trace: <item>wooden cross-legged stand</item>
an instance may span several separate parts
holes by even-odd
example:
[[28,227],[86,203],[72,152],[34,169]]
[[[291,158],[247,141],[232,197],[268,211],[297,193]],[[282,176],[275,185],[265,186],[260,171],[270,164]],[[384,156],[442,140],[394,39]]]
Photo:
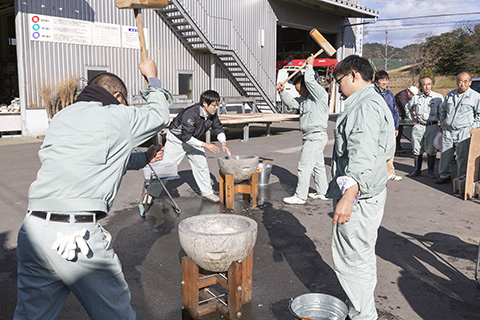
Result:
[[247,201],[251,199],[251,207],[254,208],[257,206],[258,190],[258,172],[254,172],[251,177],[248,181],[246,180],[240,183],[235,185],[234,180],[234,176],[229,174],[223,174],[220,170],[219,175],[219,184],[220,202],[224,204],[226,208],[230,210],[234,210],[234,198],[235,194],[239,193],[243,193],[243,199]]
[[[243,304],[250,302],[252,298],[253,250],[243,262],[233,262],[229,268],[227,273],[227,277],[221,273],[210,273],[202,270],[188,257],[182,257],[182,319],[187,320],[198,319],[202,316],[216,311],[228,320],[237,320],[242,318],[242,308]],[[216,283],[228,291],[225,299],[225,294],[217,296],[208,288]]]

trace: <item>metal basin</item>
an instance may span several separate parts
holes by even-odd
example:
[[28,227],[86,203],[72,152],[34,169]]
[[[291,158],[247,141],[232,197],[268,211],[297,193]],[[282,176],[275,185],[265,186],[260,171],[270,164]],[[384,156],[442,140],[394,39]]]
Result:
[[348,313],[348,308],[346,304],[336,297],[330,295],[318,293],[307,293],[299,296],[292,300],[291,301],[289,307],[292,314],[298,319],[306,318],[314,320],[344,320]]
[[257,235],[257,223],[253,220],[247,217],[231,214],[208,214],[202,215],[194,216],[181,221],[178,228],[179,237],[182,248],[186,253],[197,265],[205,270],[216,272],[223,272],[229,269],[232,262],[245,260],[252,250],[255,244]]
[[218,163],[220,170],[223,174],[229,174],[234,176],[234,180],[238,181],[249,180],[252,174],[256,171],[259,160],[259,156],[251,156],[239,155],[241,156],[223,157],[218,159]]

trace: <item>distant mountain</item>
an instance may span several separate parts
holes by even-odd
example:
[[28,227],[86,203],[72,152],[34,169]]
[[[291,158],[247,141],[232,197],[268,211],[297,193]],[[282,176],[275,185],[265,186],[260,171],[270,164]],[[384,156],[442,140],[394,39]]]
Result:
[[[401,67],[407,65],[414,63],[419,57],[419,52],[420,44],[412,44],[401,48],[390,46],[387,47],[387,56],[390,58],[388,62],[387,69],[388,70],[396,69]],[[380,43],[367,43],[363,45],[363,57],[372,60],[377,70],[385,69],[385,45]]]

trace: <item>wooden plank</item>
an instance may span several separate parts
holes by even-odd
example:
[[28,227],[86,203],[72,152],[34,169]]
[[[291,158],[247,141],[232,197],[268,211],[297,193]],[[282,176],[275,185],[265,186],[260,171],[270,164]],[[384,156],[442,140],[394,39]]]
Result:
[[241,285],[242,285],[242,277],[241,264],[234,261],[231,265],[228,271],[228,282],[229,286],[228,293],[228,303],[227,301],[229,318],[230,320],[237,319],[241,319],[242,304],[242,300],[243,296]]
[[225,204],[225,180],[222,172],[219,169],[219,191],[220,203]]
[[235,194],[238,193],[244,193],[249,194],[251,193],[251,189],[250,185],[241,184],[237,184],[236,186],[235,184]]
[[480,162],[480,128],[473,130],[471,137],[467,165],[467,171],[465,183],[465,191],[464,200],[468,200],[469,198],[473,197],[473,183],[479,178]]
[[234,198],[235,194],[234,177],[233,175],[229,174],[225,175],[225,205],[226,209],[233,210],[234,208]]
[[182,319],[185,320],[197,319],[198,317],[199,290],[198,285],[199,270],[198,266],[194,263],[192,259],[188,257],[183,257],[182,260],[182,307],[183,305],[182,314]]
[[248,256],[242,263],[242,303],[246,303],[251,302],[252,296],[252,289],[253,267],[253,249],[250,254]]
[[254,172],[252,175],[251,180],[251,207],[253,208],[257,207],[258,193],[258,172]]

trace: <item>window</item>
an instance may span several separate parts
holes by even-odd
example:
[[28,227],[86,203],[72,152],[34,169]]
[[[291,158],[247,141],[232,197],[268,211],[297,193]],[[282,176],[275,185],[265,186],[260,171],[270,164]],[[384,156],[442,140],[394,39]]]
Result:
[[85,67],[86,78],[89,83],[91,79],[97,75],[104,72],[109,72],[109,68],[107,67],[87,67],[89,66]]
[[188,98],[186,99],[192,100],[193,98],[193,74],[191,73],[179,72],[178,75],[178,94],[180,95],[184,95]]

